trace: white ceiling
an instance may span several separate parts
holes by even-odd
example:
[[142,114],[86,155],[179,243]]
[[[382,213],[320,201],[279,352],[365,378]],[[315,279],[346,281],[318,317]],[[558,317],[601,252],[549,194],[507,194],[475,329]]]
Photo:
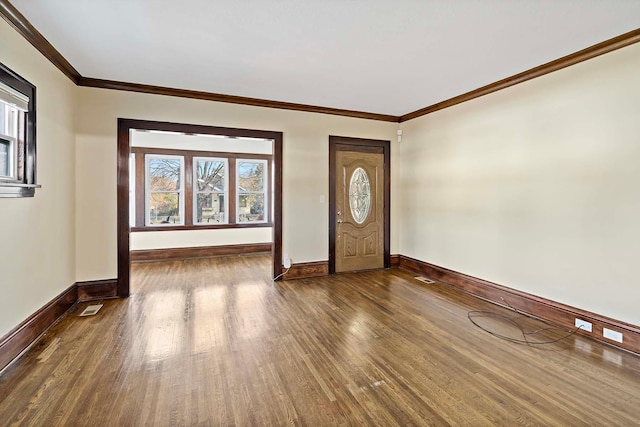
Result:
[[488,84],[640,27],[640,0],[258,0],[11,0],[14,5],[84,77],[98,78],[394,115],[402,115]]

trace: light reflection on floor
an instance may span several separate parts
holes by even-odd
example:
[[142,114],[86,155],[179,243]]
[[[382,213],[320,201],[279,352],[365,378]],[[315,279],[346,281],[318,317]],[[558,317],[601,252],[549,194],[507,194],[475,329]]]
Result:
[[[138,339],[143,340],[146,347],[144,354],[148,362],[163,360],[179,354],[183,351],[183,340],[185,336],[182,330],[184,323],[176,320],[182,318],[181,313],[184,309],[186,301],[184,290],[165,290],[161,292],[151,292],[146,295],[143,308],[144,317],[142,318],[141,333],[136,335]],[[145,311],[145,307],[150,308]]]
[[[229,289],[225,286],[216,286],[214,287],[200,287],[195,289],[193,293],[194,307],[194,317],[193,324],[199,326],[194,328],[191,350],[192,354],[195,354],[207,352],[214,348],[226,346],[228,340],[226,328],[226,322],[227,304]],[[206,303],[199,303],[202,301],[206,301]]]
[[152,363],[178,356],[194,355],[208,352],[213,349],[227,347],[231,336],[236,343],[259,338],[268,326],[265,317],[265,283],[253,280],[230,284],[200,286],[193,289],[181,289],[145,290],[140,296],[143,300],[142,306],[137,316],[140,332],[133,337],[133,345],[142,350],[139,354],[145,354],[145,363]]

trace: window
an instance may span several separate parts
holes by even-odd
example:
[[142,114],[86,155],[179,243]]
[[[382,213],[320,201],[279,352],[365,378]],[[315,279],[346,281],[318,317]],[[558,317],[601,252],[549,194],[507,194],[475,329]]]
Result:
[[245,154],[137,147],[132,147],[130,155],[129,207],[130,225],[134,231],[215,228],[250,227],[270,226],[269,199],[271,185],[270,172],[271,154]]
[[249,160],[239,159],[237,162],[237,177],[236,181],[237,185],[237,222],[264,222],[266,209],[267,181],[265,173],[267,166],[266,160]]
[[164,155],[148,155],[145,157],[146,163],[146,186],[145,190],[146,198],[146,225],[182,225],[184,216],[184,158],[180,156]]
[[[129,200],[135,200],[136,168],[136,158],[134,153],[130,153],[129,162],[130,177],[129,186]],[[136,223],[135,222],[136,214],[135,203],[131,202],[129,206],[129,211],[130,227],[135,227]]]
[[35,87],[0,63],[0,197],[30,197],[34,195],[35,188],[40,187],[36,184],[35,163]]
[[15,106],[0,100],[0,178],[8,180],[17,180],[17,174],[16,165],[17,163],[18,127],[18,110]]
[[194,223],[197,224],[224,224],[228,223],[227,213],[228,211],[228,193],[227,182],[228,160],[224,158],[215,158],[195,157],[194,162]]

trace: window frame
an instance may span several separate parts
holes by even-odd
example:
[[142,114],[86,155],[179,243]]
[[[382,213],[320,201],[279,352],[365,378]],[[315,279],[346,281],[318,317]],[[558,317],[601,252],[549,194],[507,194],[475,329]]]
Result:
[[[0,145],[6,145],[7,149],[7,164],[9,173],[5,176],[0,169],[0,180],[13,183],[18,182],[18,154],[19,148],[20,118],[20,114],[24,112],[16,106],[0,100],[0,120],[2,123],[0,134]],[[10,119],[9,115],[15,115],[15,117]],[[8,130],[9,126],[13,128]]]
[[[229,159],[224,157],[202,156],[197,156],[192,156],[193,166],[192,197],[193,209],[192,222],[194,226],[211,225],[211,222],[197,222],[197,202],[198,194],[224,194],[224,221],[215,223],[212,225],[225,225],[230,223],[229,212],[229,163]],[[197,163],[200,161],[220,161],[224,163],[224,187],[222,192],[206,191],[201,191],[197,190]]]
[[[268,172],[269,170],[267,161],[263,159],[252,159],[238,158],[236,161],[236,193],[235,197],[236,209],[236,223],[249,224],[257,224],[265,222],[268,222],[269,214],[269,199],[268,194],[269,188],[268,184],[269,180]],[[264,165],[263,172],[263,187],[262,191],[240,191],[240,184],[239,186],[240,178],[240,169],[239,164],[244,162],[245,163],[256,163]],[[240,215],[243,215],[239,212],[240,202],[240,196],[244,194],[259,194],[263,193],[263,203],[264,207],[263,212],[263,219],[254,221],[240,221]]]
[[[12,152],[13,172],[11,176],[0,176],[0,197],[34,197],[36,188],[42,187],[37,184],[36,167],[36,87],[1,63],[0,64],[0,83],[10,89],[27,98],[27,111],[18,110],[17,117],[18,132],[16,138],[9,145]],[[7,140],[3,135],[2,139]]]
[[[273,181],[272,177],[273,165],[273,154],[243,153],[173,149],[132,146],[129,150],[130,154],[135,154],[136,162],[135,177],[136,191],[134,191],[136,216],[135,226],[129,225],[131,232],[167,231],[265,227],[273,227],[272,214],[270,210],[273,196],[272,191]],[[146,159],[147,154],[184,156],[184,169],[185,177],[184,181],[185,207],[183,225],[165,224],[146,225],[146,217],[147,209],[146,202],[146,172],[140,175],[139,171],[141,167],[146,171]],[[227,159],[226,185],[228,192],[226,204],[227,208],[226,223],[196,223],[195,191],[195,158]],[[253,160],[257,159],[266,161],[266,187],[265,220],[260,222],[236,222],[237,197],[235,193],[236,181],[236,159]],[[139,211],[144,211],[145,215],[140,215]],[[138,191],[142,187],[145,191]],[[231,203],[232,199],[236,203]]]
[[[144,167],[145,179],[144,193],[145,203],[145,220],[144,227],[154,227],[181,226],[185,224],[185,190],[186,186],[185,179],[185,160],[184,156],[169,154],[150,154],[144,156],[145,168]],[[174,191],[162,191],[156,190],[152,191],[150,188],[150,164],[152,159],[176,159],[180,161],[180,188]],[[151,202],[151,193],[178,193],[178,201],[180,220],[178,224],[174,223],[164,224],[160,223],[154,224],[150,224],[151,218],[150,212]]]
[[17,150],[18,142],[17,138],[9,135],[0,133],[0,146],[6,143],[7,151],[7,162],[8,166],[9,174],[5,175],[3,173],[0,169],[0,180],[7,182],[17,182],[17,172],[16,168],[17,164]]

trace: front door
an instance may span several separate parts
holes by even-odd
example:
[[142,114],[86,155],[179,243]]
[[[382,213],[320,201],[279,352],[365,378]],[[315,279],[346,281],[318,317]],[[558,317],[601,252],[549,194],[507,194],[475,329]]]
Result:
[[383,146],[369,145],[356,145],[340,143],[335,145],[335,167],[331,168],[335,175],[333,180],[335,201],[331,217],[334,221],[333,233],[335,272],[343,272],[385,268],[385,216],[386,212],[385,205],[385,150]]

